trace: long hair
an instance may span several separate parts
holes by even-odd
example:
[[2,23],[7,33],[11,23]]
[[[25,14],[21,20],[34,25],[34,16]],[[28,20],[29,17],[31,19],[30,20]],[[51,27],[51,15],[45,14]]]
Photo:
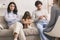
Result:
[[15,5],[15,9],[13,11],[14,14],[17,14],[17,10],[18,12],[16,4],[14,2],[10,2],[7,9],[7,12],[10,13],[11,11],[9,6],[12,4],[13,4]]
[[21,18],[24,19],[31,19],[31,16],[29,11],[27,11],[23,14],[25,15]]

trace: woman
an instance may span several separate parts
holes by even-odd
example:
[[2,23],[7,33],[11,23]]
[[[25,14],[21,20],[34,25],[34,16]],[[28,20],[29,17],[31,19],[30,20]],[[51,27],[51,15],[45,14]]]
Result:
[[14,2],[10,2],[8,6],[7,11],[5,15],[5,19],[8,25],[8,29],[13,31],[14,39],[15,40],[17,40],[19,34],[19,39],[22,40],[26,40],[23,30],[23,27],[21,23],[20,22],[20,16],[18,15],[18,11],[15,3]]
[[48,32],[52,31],[52,30],[54,27],[57,20],[60,15],[60,0],[53,0],[53,5],[51,9],[51,17],[50,21],[46,27],[47,27],[44,31],[44,32]]
[[24,14],[23,19],[22,17],[22,21],[24,28],[31,28],[31,25],[33,21],[31,18],[30,12],[28,11],[27,10]]
[[47,40],[46,36],[43,34],[43,29],[44,31],[46,24],[47,26],[48,21],[47,20],[47,16],[48,12],[42,9],[42,2],[41,1],[37,1],[36,0],[35,5],[37,9],[37,11],[36,9],[33,13],[33,19],[36,25],[40,35],[41,39],[42,40]]

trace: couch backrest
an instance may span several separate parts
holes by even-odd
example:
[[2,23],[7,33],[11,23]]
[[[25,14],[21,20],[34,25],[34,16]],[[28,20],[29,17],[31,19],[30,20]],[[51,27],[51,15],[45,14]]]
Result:
[[2,28],[7,28],[7,24],[4,18],[4,16],[0,16],[0,24],[4,27]]

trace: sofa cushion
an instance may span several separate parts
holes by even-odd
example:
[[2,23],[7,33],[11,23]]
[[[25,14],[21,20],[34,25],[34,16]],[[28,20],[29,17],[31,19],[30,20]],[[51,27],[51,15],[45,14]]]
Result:
[[7,24],[4,18],[4,16],[0,16],[0,23],[3,27],[4,28],[8,27],[7,26]]
[[11,36],[13,35],[13,32],[12,31],[7,29],[2,29],[4,30],[0,30],[0,37]]
[[23,29],[26,36],[33,35],[38,35],[39,33],[36,27],[32,27],[32,28]]
[[[33,28],[23,29],[23,30],[26,36],[37,35],[40,33],[38,31],[35,27],[31,27]],[[4,30],[0,30],[0,36],[13,36],[13,32],[11,30],[7,29],[2,29]]]

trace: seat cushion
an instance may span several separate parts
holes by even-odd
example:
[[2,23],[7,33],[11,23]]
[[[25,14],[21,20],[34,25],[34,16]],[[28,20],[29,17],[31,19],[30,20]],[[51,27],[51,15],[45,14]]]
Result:
[[26,36],[33,35],[38,35],[39,33],[36,27],[34,27],[30,28],[24,29],[24,32]]
[[[24,29],[23,30],[26,36],[37,35],[39,34],[38,30],[34,27],[30,28]],[[2,29],[4,30],[0,30],[0,36],[13,36],[13,32],[11,30],[7,29]]]

